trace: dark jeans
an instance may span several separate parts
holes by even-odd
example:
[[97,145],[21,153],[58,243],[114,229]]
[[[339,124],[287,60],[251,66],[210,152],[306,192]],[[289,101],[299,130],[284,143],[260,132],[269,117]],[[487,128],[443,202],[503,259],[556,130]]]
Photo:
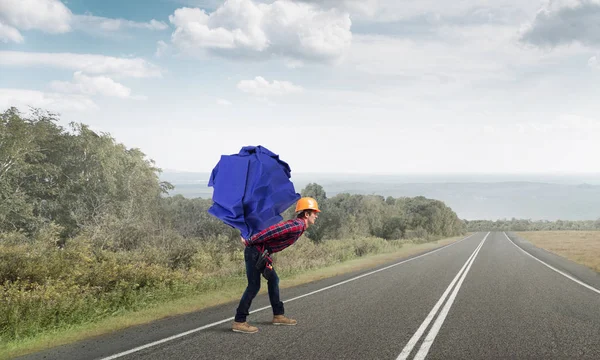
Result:
[[[251,304],[260,289],[261,283],[261,271],[256,269],[255,265],[260,255],[260,254],[257,248],[253,246],[245,247],[244,255],[248,285],[240,300],[239,305],[236,311],[235,320],[237,322],[245,322],[248,315]],[[274,315],[284,315],[284,307],[283,302],[280,301],[279,288],[279,279],[274,269],[267,282],[269,297],[273,312]]]

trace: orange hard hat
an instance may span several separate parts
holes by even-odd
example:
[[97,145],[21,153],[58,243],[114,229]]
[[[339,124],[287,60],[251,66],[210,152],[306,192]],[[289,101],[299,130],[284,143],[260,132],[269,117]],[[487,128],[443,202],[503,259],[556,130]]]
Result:
[[297,201],[295,212],[298,212],[306,210],[312,210],[318,212],[320,212],[317,201],[314,198],[310,197],[302,197]]

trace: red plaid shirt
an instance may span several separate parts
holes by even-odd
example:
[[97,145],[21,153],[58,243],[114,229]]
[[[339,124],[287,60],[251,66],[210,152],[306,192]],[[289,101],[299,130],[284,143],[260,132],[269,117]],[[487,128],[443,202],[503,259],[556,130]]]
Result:
[[249,239],[245,239],[246,246],[254,246],[258,245],[261,248],[269,248],[271,253],[275,253],[283,250],[296,242],[298,238],[302,235],[306,228],[306,222],[302,219],[292,219],[271,226],[254,235]]

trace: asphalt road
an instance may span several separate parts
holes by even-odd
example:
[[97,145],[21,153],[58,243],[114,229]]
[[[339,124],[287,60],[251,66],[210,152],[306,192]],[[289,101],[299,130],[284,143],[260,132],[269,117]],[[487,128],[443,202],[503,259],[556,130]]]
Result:
[[193,314],[164,320],[26,357],[32,359],[369,359],[600,359],[600,274],[537,248],[515,236],[501,232],[479,233],[446,247],[371,270],[333,278],[282,291],[287,315],[298,320],[298,326],[275,326],[268,324],[272,316],[266,295],[259,296],[254,301],[249,321],[261,329],[256,334],[243,334],[231,332],[231,324],[237,302]]

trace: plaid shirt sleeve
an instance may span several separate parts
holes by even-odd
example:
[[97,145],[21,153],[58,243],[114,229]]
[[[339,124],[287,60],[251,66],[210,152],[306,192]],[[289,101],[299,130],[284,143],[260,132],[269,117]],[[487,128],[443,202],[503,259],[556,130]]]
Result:
[[246,245],[249,246],[260,244],[281,237],[285,237],[297,233],[303,233],[304,227],[293,220],[289,220],[284,222],[273,225],[267,228],[256,234],[249,239],[246,239]]

